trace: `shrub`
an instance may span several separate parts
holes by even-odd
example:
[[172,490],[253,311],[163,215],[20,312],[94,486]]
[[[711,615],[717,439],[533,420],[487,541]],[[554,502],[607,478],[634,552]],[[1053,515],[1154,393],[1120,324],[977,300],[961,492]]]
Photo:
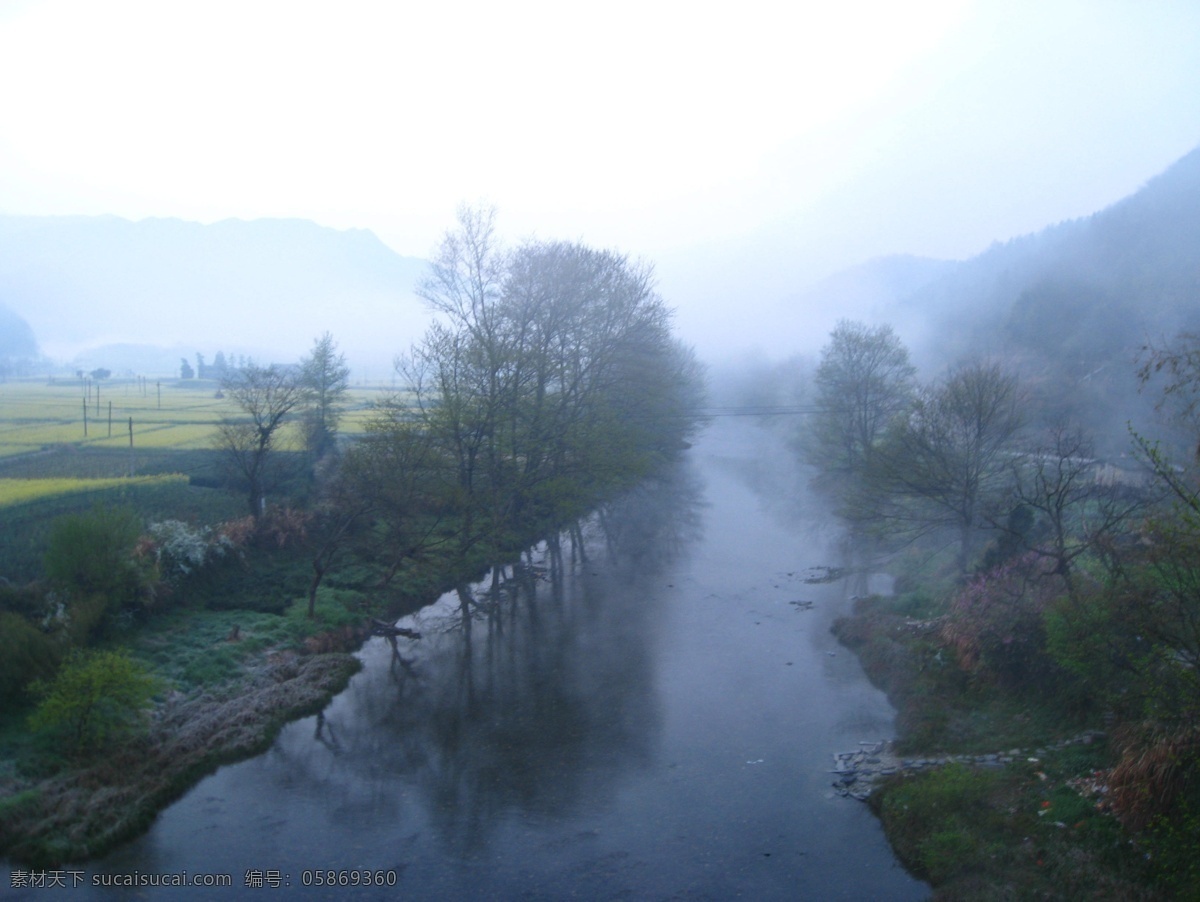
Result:
[[942,639],[953,649],[960,667],[969,674],[991,679],[1012,689],[1023,688],[1031,681],[1043,680],[1058,668],[1046,651],[1046,632],[1042,616],[1057,594],[1057,584],[1044,570],[1036,555],[1030,554],[1009,561],[975,578],[954,597],[941,632]]
[[78,753],[99,748],[112,738],[135,730],[143,721],[145,712],[158,687],[157,681],[139,664],[122,652],[105,651],[89,654],[77,653],[70,658],[51,682],[36,681],[31,688],[42,698],[29,720],[29,728],[37,734],[62,741],[70,753]]
[[168,580],[177,580],[195,572],[211,562],[224,557],[234,546],[232,541],[222,533],[213,534],[207,527],[194,528],[179,520],[165,520],[151,524],[148,530],[152,550],[162,576]]
[[58,645],[48,636],[22,616],[10,612],[0,611],[0,700],[7,702],[16,699],[30,682],[49,677],[57,667],[60,657]]
[[85,643],[102,624],[106,615],[137,606],[147,598],[148,577],[140,569],[133,553],[140,531],[140,524],[135,514],[127,508],[98,508],[87,514],[62,517],[53,524],[44,561],[46,574],[51,583],[65,591],[70,599],[70,617],[74,639]]

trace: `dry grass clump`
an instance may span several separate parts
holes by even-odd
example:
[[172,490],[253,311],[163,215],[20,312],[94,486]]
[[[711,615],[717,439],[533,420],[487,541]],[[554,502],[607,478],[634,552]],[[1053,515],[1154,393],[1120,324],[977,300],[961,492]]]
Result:
[[1120,759],[1109,775],[1109,790],[1112,808],[1124,825],[1133,832],[1139,832],[1150,826],[1159,818],[1171,813],[1200,761],[1200,727],[1193,725],[1166,728],[1154,725],[1144,725],[1138,728],[1122,731],[1118,738]]

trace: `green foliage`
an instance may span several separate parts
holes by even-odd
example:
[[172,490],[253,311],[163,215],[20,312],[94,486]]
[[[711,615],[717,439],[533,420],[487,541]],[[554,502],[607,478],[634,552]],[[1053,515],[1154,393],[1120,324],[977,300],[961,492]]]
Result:
[[60,657],[60,646],[49,636],[20,615],[12,612],[0,610],[0,703],[11,703],[18,699],[25,687],[32,681],[49,677],[58,665]]
[[910,364],[907,351],[892,328],[886,325],[870,327],[860,323],[843,320],[837,324],[822,352],[816,375],[817,394],[816,403],[817,410],[810,425],[811,441],[807,449],[811,461],[823,468],[860,476],[876,443],[893,418],[907,407],[914,389],[915,368]]
[[911,591],[900,593],[890,600],[889,609],[897,615],[915,619],[930,619],[941,615],[944,611],[945,605],[931,592],[923,587]]
[[140,524],[129,509],[96,508],[90,514],[65,517],[54,525],[44,563],[46,575],[53,582],[64,589],[83,593],[98,592],[119,594],[128,587],[130,566],[128,559],[140,532]]
[[1092,687],[1092,691],[1101,699],[1111,703],[1124,694],[1123,683],[1128,670],[1125,663],[1145,653],[1136,636],[1127,634],[1121,622],[1113,593],[1097,590],[1076,601],[1062,597],[1046,611],[1044,621],[1048,652],[1059,667],[1072,672]]
[[344,412],[345,398],[349,388],[349,370],[343,354],[337,353],[337,345],[330,333],[326,332],[314,341],[313,347],[301,363],[301,383],[304,396],[304,431],[306,448],[311,455],[318,458],[334,449],[338,426]]
[[1164,888],[1181,898],[1195,892],[1200,883],[1200,770],[1192,760],[1187,784],[1173,806],[1173,810],[1157,819],[1144,839],[1154,876]]
[[[190,479],[174,478],[142,482],[119,481],[110,488],[67,495],[45,496],[4,508],[4,529],[0,531],[0,572],[13,581],[28,581],[42,577],[44,557],[54,522],[62,517],[84,515],[99,507],[110,508],[127,507],[135,511],[140,519],[149,522],[170,518],[195,523],[213,524],[242,514],[245,506],[230,494],[201,486],[215,484],[215,455],[210,452],[162,452],[152,458],[142,457],[139,465],[166,473],[187,469]],[[99,450],[84,453],[55,455],[13,462],[6,467],[6,472],[20,472],[35,478],[51,475],[60,477],[74,473],[93,479],[129,469],[128,453],[112,455]]]
[[62,742],[71,753],[79,753],[98,749],[113,738],[131,732],[142,723],[145,711],[158,689],[158,682],[139,664],[121,651],[102,651],[89,654],[76,654],[66,662],[51,682],[38,681],[30,688],[42,698],[28,723],[33,732]]
[[[38,805],[41,799],[39,791],[35,789],[31,789],[16,793],[0,800],[0,826],[15,819]],[[0,832],[0,848],[3,847],[2,832]]]
[[940,634],[953,650],[960,666],[974,676],[994,680],[1012,691],[1045,690],[1055,676],[1053,659],[1047,652],[1042,615],[1061,589],[1044,569],[1037,555],[1025,554],[976,577],[959,591],[952,602]]
[[53,524],[44,561],[45,573],[51,584],[67,595],[71,633],[75,641],[85,643],[103,627],[108,617],[126,609],[136,609],[147,600],[146,591],[150,577],[133,557],[133,550],[140,533],[140,521],[128,507],[96,508],[89,513],[64,517]]
[[886,794],[879,813],[889,834],[903,845],[896,850],[917,872],[935,885],[943,884],[956,875],[978,867],[977,859],[985,850],[978,831],[982,823],[1003,817],[989,802],[1003,776],[993,771],[977,771],[958,765],[950,765],[905,781]]

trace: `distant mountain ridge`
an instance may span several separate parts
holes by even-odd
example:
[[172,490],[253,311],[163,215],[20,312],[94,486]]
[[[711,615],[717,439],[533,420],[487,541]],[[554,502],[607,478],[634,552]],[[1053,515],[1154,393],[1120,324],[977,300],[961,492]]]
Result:
[[218,350],[252,355],[261,359],[293,360],[304,354],[319,333],[329,330],[355,365],[382,368],[422,334],[428,318],[412,289],[428,267],[424,261],[395,254],[369,230],[336,230],[298,219],[227,220],[209,225],[175,219],[146,219],[134,222],[115,217],[46,217],[0,216],[0,298],[29,324],[45,352],[63,359],[105,345],[185,346],[210,356]]
[[918,310],[929,316],[929,330],[949,339],[939,356],[946,362],[961,354],[985,352],[1024,355],[1049,351],[1052,339],[1057,353],[1082,354],[1080,365],[1094,365],[1097,352],[1133,356],[1142,343],[1184,328],[1200,328],[1200,147],[1145,184],[1139,191],[1088,217],[1071,220],[995,246],[898,301],[897,312],[905,320]]
[[947,267],[941,274],[907,294],[899,294],[874,320],[894,323],[928,376],[967,358],[999,359],[1018,373],[1049,421],[1079,423],[1106,441],[1114,454],[1128,446],[1127,425],[1151,434],[1159,429],[1135,376],[1140,349],[1169,339],[1182,330],[1200,331],[1200,147],[1145,184],[1139,191],[1096,213],[996,245],[976,257]]
[[1131,195],[1101,211],[1001,243],[966,261],[944,261],[904,256],[878,258],[840,272],[788,299],[778,314],[786,329],[820,328],[826,335],[833,320],[844,318],[893,323],[926,369],[934,372],[965,357],[981,354],[1021,358],[1031,367],[1075,361],[1080,377],[1104,362],[1104,357],[1129,363],[1145,341],[1172,335],[1181,328],[1200,329],[1200,151],[1198,147]]
[[5,305],[0,304],[0,364],[17,361],[31,361],[39,356],[39,350],[33,330],[25,320]]

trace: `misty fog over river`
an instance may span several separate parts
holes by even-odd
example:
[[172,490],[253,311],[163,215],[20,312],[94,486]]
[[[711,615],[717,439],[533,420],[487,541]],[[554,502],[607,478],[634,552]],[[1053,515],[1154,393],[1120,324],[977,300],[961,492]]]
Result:
[[[232,875],[233,888],[208,891],[214,899],[272,896],[282,890],[245,887],[246,871],[274,872],[296,892],[306,870],[394,869],[397,885],[321,892],[363,898],[477,898],[918,899],[929,890],[898,866],[875,819],[864,805],[833,793],[832,754],[892,735],[892,710],[828,630],[863,581],[806,582],[839,561],[839,528],[805,489],[803,477],[773,434],[734,418],[711,424],[675,472],[603,511],[585,530],[587,561],[572,565],[572,542],[563,540],[561,571],[544,546],[503,585],[497,616],[488,619],[485,586],[475,586],[476,618],[465,625],[455,592],[401,624],[423,633],[421,641],[399,640],[397,657],[385,639],[372,639],[360,652],[365,667],[321,715],[289,724],[266,754],[219,770],[162,813],[146,835],[86,868],[88,874],[175,873]],[[101,890],[64,890],[72,898],[195,898],[197,889]]]

